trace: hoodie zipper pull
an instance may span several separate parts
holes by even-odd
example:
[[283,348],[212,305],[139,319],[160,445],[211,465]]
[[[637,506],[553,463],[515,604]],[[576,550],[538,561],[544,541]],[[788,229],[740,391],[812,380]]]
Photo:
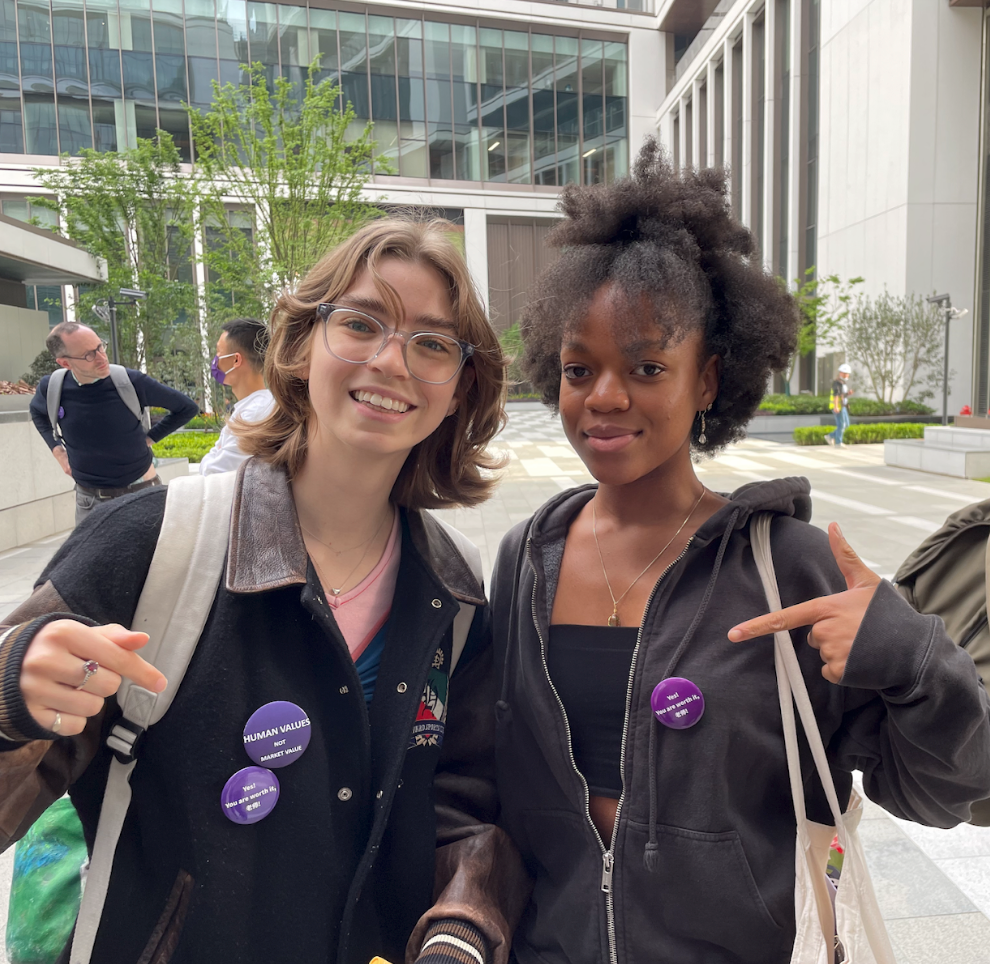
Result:
[[603,870],[601,886],[602,893],[612,893],[612,882],[614,861],[614,857],[611,851],[608,851],[603,854]]

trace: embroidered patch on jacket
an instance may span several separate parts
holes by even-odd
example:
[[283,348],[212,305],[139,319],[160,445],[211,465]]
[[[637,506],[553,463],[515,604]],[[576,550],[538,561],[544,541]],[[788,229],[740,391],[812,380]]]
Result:
[[448,677],[444,669],[444,652],[438,648],[432,664],[412,732],[409,748],[428,746],[442,747],[445,725],[448,688]]

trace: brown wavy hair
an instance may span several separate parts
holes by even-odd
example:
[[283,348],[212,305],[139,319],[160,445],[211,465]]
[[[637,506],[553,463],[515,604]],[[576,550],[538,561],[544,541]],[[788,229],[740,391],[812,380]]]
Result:
[[430,266],[445,279],[459,338],[475,346],[475,352],[465,363],[474,369],[474,379],[458,378],[458,407],[430,436],[411,449],[390,494],[395,503],[411,508],[441,508],[476,505],[489,497],[497,480],[491,473],[503,462],[486,454],[488,445],[504,425],[505,365],[500,345],[470,278],[464,259],[449,237],[454,225],[442,220],[417,221],[392,217],[371,222],[322,258],[293,290],[281,293],[270,318],[270,340],[265,360],[265,379],[277,403],[271,414],[260,422],[234,425],[242,451],[284,468],[292,479],[306,460],[309,422],[313,415],[305,373],[308,365],[313,334],[318,322],[317,305],[334,301],[352,286],[357,275],[366,268],[394,318],[402,317],[400,294],[381,277],[376,267],[387,257]]

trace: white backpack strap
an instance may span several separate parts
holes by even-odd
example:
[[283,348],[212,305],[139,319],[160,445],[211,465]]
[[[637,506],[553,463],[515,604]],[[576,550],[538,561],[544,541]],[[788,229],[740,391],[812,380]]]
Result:
[[[457,529],[433,514],[432,519],[442,527],[474,574],[479,584],[483,586],[483,575],[481,555],[477,546]],[[474,605],[459,601],[459,611],[454,620],[453,627],[453,639],[449,675],[452,676],[458,661],[465,647],[476,609]]]
[[47,412],[53,433],[59,442],[62,438],[59,426],[59,409],[63,383],[68,371],[67,369],[60,367],[50,374],[46,394]]
[[109,366],[111,379],[121,399],[134,416],[144,425],[146,430],[150,426],[146,425],[146,414],[140,404],[135,388],[128,375],[125,367],[112,364]]
[[101,810],[97,833],[72,945],[70,964],[89,964],[104,906],[116,849],[131,798],[130,774],[136,764],[135,749],[142,734],[166,713],[183,678],[213,604],[224,568],[236,472],[206,476],[189,476],[174,480],[168,487],[163,525],[131,628],[150,635],[140,655],[164,673],[169,683],[161,694],[154,694],[124,679],[117,695],[123,717],[113,728],[106,742],[114,753]]

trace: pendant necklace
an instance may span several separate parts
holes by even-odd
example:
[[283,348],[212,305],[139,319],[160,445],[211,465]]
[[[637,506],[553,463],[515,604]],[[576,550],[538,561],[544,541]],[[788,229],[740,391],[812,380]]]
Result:
[[[371,545],[380,533],[385,521],[392,513],[392,508],[390,504],[389,510],[383,518],[375,532],[364,544],[365,548],[357,563],[347,575],[339,588],[335,588],[330,585],[316,559],[312,557],[318,573],[325,586],[334,597],[338,597],[342,592],[353,575],[361,565],[364,560]],[[345,552],[358,548],[361,544],[339,552],[304,528],[303,531],[318,542],[339,555]]]
[[620,596],[616,599],[610,583],[597,534],[596,498],[592,500],[593,520],[593,533],[608,591],[613,603],[613,610],[607,621],[607,625],[614,628],[620,626],[618,611],[618,606],[627,594],[657,561],[670,546],[688,523],[702,500],[707,491],[703,484],[701,493],[688,515],[666,545],[660,550]]

